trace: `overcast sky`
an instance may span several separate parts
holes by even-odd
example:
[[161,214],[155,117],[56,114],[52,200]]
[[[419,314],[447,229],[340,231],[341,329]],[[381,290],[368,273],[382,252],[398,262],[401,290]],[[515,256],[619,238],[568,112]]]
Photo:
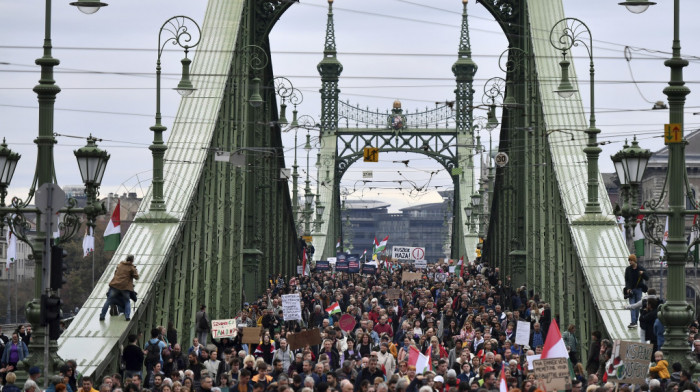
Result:
[[[99,144],[112,154],[104,179],[102,192],[145,192],[151,179],[151,155],[149,149],[155,102],[154,73],[158,29],[165,20],[174,15],[187,15],[203,23],[206,4],[205,0],[118,0],[93,15],[83,15],[65,0],[53,2],[53,55],[62,61],[54,77],[62,90],[56,101],[55,133],[85,138],[90,133],[105,140]],[[345,67],[340,80],[341,98],[369,108],[389,109],[394,99],[401,99],[405,110],[432,108],[438,101],[454,100],[454,77],[450,69],[456,58],[461,14],[460,0],[338,0],[334,3],[338,57]],[[613,0],[563,0],[567,16],[576,17],[587,23],[593,33],[596,74],[596,106],[600,140],[613,142],[602,147],[601,170],[612,172],[609,156],[621,148],[623,139],[638,133],[642,146],[657,151],[663,144],[661,138],[664,123],[668,122],[668,110],[652,111],[649,101],[666,100],[662,92],[670,76],[663,64],[672,44],[672,0],[662,0],[642,15],[631,14]],[[11,194],[23,195],[31,181],[35,167],[38,115],[36,95],[31,90],[39,78],[39,69],[33,60],[41,55],[44,21],[44,1],[0,1],[0,116],[3,120],[1,134],[22,157],[11,186]],[[287,77],[305,96],[298,112],[320,119],[318,63],[322,57],[327,5],[325,1],[305,0],[291,7],[273,30],[271,40],[275,75]],[[451,180],[438,164],[421,155],[382,154],[380,164],[355,164],[341,182],[348,190],[350,198],[379,199],[393,203],[392,209],[439,200],[436,190],[451,189]],[[478,65],[475,102],[481,102],[484,81],[493,76],[504,76],[496,64],[498,56],[507,48],[504,36],[484,7],[471,1],[469,7],[473,57]],[[683,0],[681,38],[684,56],[692,62],[683,75],[692,91],[686,103],[686,134],[700,126],[700,118],[692,114],[700,111],[699,85],[700,27],[689,17],[700,15],[700,1]],[[81,182],[73,153],[85,140],[61,136],[56,147],[56,163],[59,185],[73,185]],[[170,129],[180,98],[171,88],[177,84],[177,77],[164,77],[162,110],[165,124]],[[179,73],[181,53],[167,52],[163,59],[164,73]],[[574,50],[574,62],[580,76],[586,74],[587,54],[584,48]],[[284,134],[288,168],[293,158],[293,133]],[[585,109],[588,114],[588,75],[584,75],[581,86]],[[373,170],[375,181],[364,185],[358,181],[363,170]],[[631,46],[631,61],[625,61],[624,46]],[[305,151],[299,148],[299,159],[305,163]],[[489,135],[482,135],[482,143],[488,147]],[[492,135],[496,146],[498,128]],[[303,131],[298,142],[303,146]],[[406,160],[410,163],[391,163]]]

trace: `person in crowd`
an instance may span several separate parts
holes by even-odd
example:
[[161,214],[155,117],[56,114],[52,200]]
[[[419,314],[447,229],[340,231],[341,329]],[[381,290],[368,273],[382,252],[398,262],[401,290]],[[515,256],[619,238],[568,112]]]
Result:
[[[646,282],[649,278],[649,276],[644,268],[638,264],[636,255],[632,254],[628,258],[629,266],[626,267],[624,275],[625,283],[625,293],[629,300],[629,304],[632,305],[642,300],[642,294],[646,289]],[[639,313],[639,309],[631,308],[630,310],[631,322],[627,328],[636,328],[638,324]]]

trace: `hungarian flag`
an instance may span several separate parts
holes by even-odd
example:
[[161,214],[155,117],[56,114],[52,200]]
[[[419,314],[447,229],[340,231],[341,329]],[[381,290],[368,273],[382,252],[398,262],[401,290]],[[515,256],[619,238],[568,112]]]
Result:
[[307,256],[306,249],[305,247],[303,251],[302,266],[302,276],[306,276],[310,275],[308,273],[307,267],[308,269],[307,260]]
[[463,276],[464,262],[464,256],[462,256],[459,260],[457,264],[457,265],[459,268],[459,276],[461,277]]
[[361,257],[362,258],[366,261],[366,258],[367,250],[365,249]]
[[427,371],[431,370],[431,362],[428,356],[424,355],[414,346],[410,346],[409,353],[408,366],[415,366],[416,370],[416,374],[422,374]]
[[550,325],[544,344],[541,355],[541,359],[556,358],[569,358],[569,355],[562,337],[557,323],[555,319],[553,319]]
[[336,245],[336,249],[342,248],[341,247],[341,242],[340,238],[339,238]]
[[386,249],[386,246],[388,242],[389,236],[387,236],[380,242],[378,244],[375,236],[375,245],[374,254],[376,254],[380,253]]
[[[689,252],[692,257],[694,265],[698,266],[697,265],[700,260],[700,253],[697,245],[692,247],[694,248],[689,248]],[[691,231],[688,242],[689,247],[698,237],[699,232],[691,229]],[[693,227],[695,226],[699,215],[694,215],[693,223]]]
[[86,257],[94,251],[94,247],[95,241],[93,233],[93,229],[94,228],[88,227],[86,231],[86,233],[83,240],[83,247],[84,257]]
[[109,221],[104,233],[104,251],[116,251],[120,243],[121,239],[120,216],[120,202],[119,200],[112,214],[110,221]]
[[505,371],[505,366],[501,368],[500,380],[499,387],[500,392],[508,392],[508,388],[505,376],[504,369]]
[[341,311],[340,307],[337,301],[333,303],[329,307],[325,309],[328,314],[331,315],[335,313],[340,313]]
[[379,245],[379,241],[378,243],[377,239],[375,235],[373,246],[373,259],[375,254],[376,256],[377,252],[378,254],[377,249]]

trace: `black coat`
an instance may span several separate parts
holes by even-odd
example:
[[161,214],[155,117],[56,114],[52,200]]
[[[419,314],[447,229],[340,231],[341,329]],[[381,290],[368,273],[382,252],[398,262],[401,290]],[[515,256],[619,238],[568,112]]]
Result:
[[[641,265],[637,265],[637,269],[633,269],[630,265],[625,270],[625,287],[628,289],[633,289],[642,288],[645,284],[644,282],[648,280],[649,276],[646,271]],[[640,276],[640,270],[642,273]]]

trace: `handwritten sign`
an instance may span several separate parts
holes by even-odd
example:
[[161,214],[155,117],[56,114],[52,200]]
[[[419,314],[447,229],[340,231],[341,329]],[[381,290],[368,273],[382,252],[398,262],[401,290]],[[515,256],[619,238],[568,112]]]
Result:
[[401,290],[399,289],[387,289],[386,294],[387,301],[388,300],[400,299],[401,294]]
[[419,280],[422,278],[422,273],[404,271],[402,274],[402,282],[412,281]]
[[298,294],[288,294],[281,296],[282,300],[282,304],[283,316],[284,321],[302,320],[301,303],[300,298]]
[[305,347],[307,345],[312,346],[320,344],[322,341],[319,328],[309,330],[289,335],[288,335],[287,339],[289,346],[290,350],[294,350]]
[[242,343],[247,344],[258,344],[260,341],[261,332],[262,328],[260,327],[244,327],[242,331],[243,332],[242,339]]
[[525,321],[517,320],[517,326],[515,343],[522,346],[525,346],[529,344],[530,332],[530,328],[531,326],[529,322]]
[[212,327],[211,334],[212,332],[212,337],[217,339],[224,338],[231,338],[236,336],[238,332],[237,325],[235,319],[227,319],[225,320],[212,320]]
[[608,381],[615,383],[637,384],[638,385],[644,383],[647,376],[650,361],[653,351],[653,345],[644,343],[615,340],[613,347],[611,359],[606,366],[606,371],[608,375]]
[[568,365],[568,358],[550,358],[548,359],[541,359],[533,361],[534,370],[537,378],[544,381],[545,386],[545,390],[551,391],[564,390],[571,390],[571,380]]

